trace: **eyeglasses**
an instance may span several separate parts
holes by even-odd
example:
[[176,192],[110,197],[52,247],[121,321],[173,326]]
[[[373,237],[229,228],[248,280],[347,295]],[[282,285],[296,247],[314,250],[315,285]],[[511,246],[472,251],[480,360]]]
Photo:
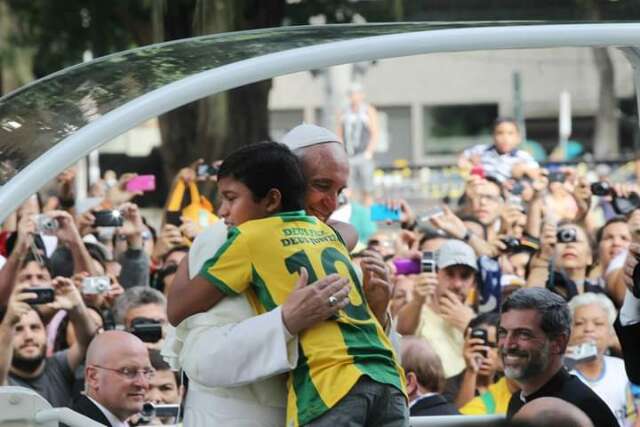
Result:
[[91,365],[92,367],[106,370],[114,372],[130,380],[134,380],[139,376],[137,375],[142,375],[145,379],[150,380],[155,375],[155,370],[150,368],[136,369],[126,367],[118,369],[109,368],[97,365]]

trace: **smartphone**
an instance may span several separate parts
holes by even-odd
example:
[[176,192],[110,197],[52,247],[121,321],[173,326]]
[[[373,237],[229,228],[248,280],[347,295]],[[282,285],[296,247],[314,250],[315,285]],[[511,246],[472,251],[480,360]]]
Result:
[[[486,329],[480,328],[474,328],[471,332],[470,337],[473,338],[478,338],[483,340],[484,345],[487,345],[488,341],[488,335]],[[478,353],[480,354],[485,358],[489,357],[488,356],[487,352],[485,349]]]
[[208,164],[200,164],[199,166],[198,164],[196,171],[197,177],[203,178],[217,175],[219,168],[216,167]]
[[420,274],[422,266],[421,265],[421,260],[407,259],[394,259],[393,262],[396,269],[396,274],[399,275]]
[[427,273],[436,273],[436,265],[435,256],[434,252],[428,251],[423,251],[422,255],[421,264],[421,271]]
[[400,213],[399,209],[389,209],[386,205],[382,204],[374,204],[370,206],[371,212],[371,221],[400,221]]
[[36,297],[25,301],[27,304],[34,305],[47,304],[53,302],[55,297],[54,289],[49,287],[35,287],[33,288],[28,288],[21,291],[24,293],[33,293],[37,295]]
[[127,192],[144,192],[155,191],[156,187],[155,175],[140,175],[133,178],[127,182],[126,187]]
[[439,206],[435,206],[435,207],[428,208],[422,216],[421,214],[420,220],[423,221],[427,221],[433,218],[438,217],[444,215],[444,210],[443,208]]
[[97,211],[93,213],[95,219],[94,226],[105,227],[119,227],[123,225],[123,219],[120,211],[116,210],[104,210],[102,211]]
[[181,217],[182,215],[181,211],[167,211],[165,214],[165,223],[173,225],[177,227],[181,227],[182,223]]

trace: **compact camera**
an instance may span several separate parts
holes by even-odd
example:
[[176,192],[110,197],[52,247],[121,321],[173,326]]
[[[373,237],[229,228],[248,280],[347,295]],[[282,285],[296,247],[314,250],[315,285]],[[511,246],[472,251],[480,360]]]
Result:
[[97,211],[93,213],[95,220],[93,225],[97,227],[121,227],[123,224],[123,218],[121,212],[118,210],[104,210],[102,211]]
[[148,402],[144,403],[141,414],[144,417],[148,418],[152,418],[156,417],[159,418],[178,417],[180,409],[180,405],[176,404],[155,404]]
[[95,276],[91,277],[83,278],[82,285],[82,293],[86,295],[93,295],[105,293],[109,291],[111,286],[111,282],[109,276]]
[[45,214],[41,214],[36,216],[35,220],[37,232],[41,234],[46,234],[50,235],[55,233],[59,229],[59,224],[57,220]]
[[579,345],[568,347],[564,358],[564,362],[565,366],[569,369],[573,369],[575,365],[581,363],[591,361],[597,358],[597,354],[598,354],[596,345],[592,342],[586,342]]
[[561,228],[557,233],[557,238],[558,242],[563,243],[577,242],[577,233],[575,228]]

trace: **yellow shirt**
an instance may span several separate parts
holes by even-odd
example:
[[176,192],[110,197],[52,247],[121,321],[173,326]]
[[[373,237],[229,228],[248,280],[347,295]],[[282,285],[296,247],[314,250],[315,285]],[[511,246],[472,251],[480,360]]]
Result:
[[499,381],[494,384],[490,385],[487,391],[476,397],[469,402],[460,409],[460,413],[464,415],[485,415],[502,414],[506,415],[509,402],[511,398],[512,394],[509,390],[507,385],[506,378],[502,377]]
[[430,343],[442,361],[445,377],[448,378],[459,374],[465,367],[463,352],[464,336],[460,331],[452,326],[430,308],[426,305],[422,307],[420,322],[417,331],[417,335],[426,338]]
[[257,312],[269,311],[283,304],[295,285],[301,266],[307,269],[310,283],[334,272],[351,279],[350,304],[335,317],[300,333],[299,365],[291,372],[288,386],[287,425],[303,425],[325,413],[347,394],[363,374],[378,382],[391,385],[405,392],[404,375],[390,342],[366,303],[361,285],[344,245],[333,229],[313,217],[306,216],[302,210],[247,222],[231,230],[227,241],[203,267],[200,273],[226,295],[236,295],[246,291]]

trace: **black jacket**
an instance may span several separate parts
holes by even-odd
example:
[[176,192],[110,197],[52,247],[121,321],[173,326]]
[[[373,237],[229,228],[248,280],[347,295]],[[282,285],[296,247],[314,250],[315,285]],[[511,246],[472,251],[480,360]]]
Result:
[[410,407],[410,416],[423,416],[446,415],[458,415],[460,414],[454,405],[449,402],[440,394],[436,394],[431,396],[420,399]]
[[[89,399],[85,395],[81,395],[72,403],[71,409],[93,420],[106,426],[111,427],[111,424],[101,410]],[[67,427],[64,423],[59,425],[63,427]]]

